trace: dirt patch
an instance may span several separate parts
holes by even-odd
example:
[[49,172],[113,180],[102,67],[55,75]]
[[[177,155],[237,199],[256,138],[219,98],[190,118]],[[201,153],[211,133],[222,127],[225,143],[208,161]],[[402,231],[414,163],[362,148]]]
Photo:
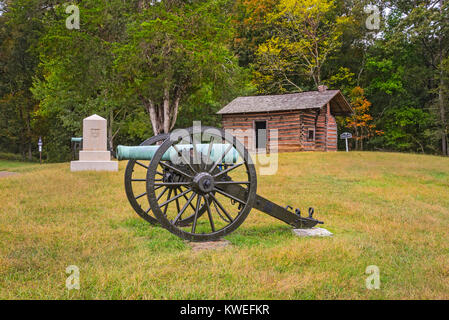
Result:
[[1,171],[0,172],[0,178],[3,178],[11,176],[17,175],[19,174],[15,172]]
[[231,244],[229,241],[225,240],[219,240],[221,241],[203,242],[188,242],[188,243],[191,247],[193,251],[210,250],[218,249],[223,248],[230,245]]

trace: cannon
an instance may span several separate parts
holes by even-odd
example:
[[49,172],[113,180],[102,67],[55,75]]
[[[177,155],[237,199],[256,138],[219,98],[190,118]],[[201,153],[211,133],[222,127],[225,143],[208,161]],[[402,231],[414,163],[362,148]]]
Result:
[[170,134],[163,134],[148,139],[139,146],[118,146],[116,152],[117,160],[129,160],[125,172],[125,189],[129,202],[138,215],[151,224],[158,224],[182,239],[199,242],[218,240],[237,229],[245,220],[253,208],[267,214],[296,228],[308,229],[324,223],[313,218],[314,208],[309,208],[308,216],[301,216],[301,212],[298,208],[293,212],[291,206],[283,207],[272,202],[257,194],[257,182],[256,169],[249,152],[236,137],[220,129],[209,127],[193,128],[177,130]]
[[79,159],[79,152],[82,148],[83,138],[76,137],[72,137],[71,139],[72,149],[72,159],[75,160]]

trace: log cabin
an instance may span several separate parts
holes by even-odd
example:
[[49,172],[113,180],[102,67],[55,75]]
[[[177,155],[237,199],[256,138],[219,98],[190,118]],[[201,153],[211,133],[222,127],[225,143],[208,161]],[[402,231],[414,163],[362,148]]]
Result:
[[337,141],[338,137],[336,116],[350,116],[353,112],[351,106],[339,90],[329,90],[324,86],[320,86],[318,91],[279,95],[239,97],[221,109],[218,113],[222,118],[222,128],[231,131],[246,147],[250,152],[287,152],[310,151],[321,151],[326,152],[337,151]]

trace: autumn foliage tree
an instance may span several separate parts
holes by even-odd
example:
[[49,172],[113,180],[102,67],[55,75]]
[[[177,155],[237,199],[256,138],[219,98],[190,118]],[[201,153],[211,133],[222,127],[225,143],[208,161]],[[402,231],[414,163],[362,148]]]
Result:
[[353,129],[354,134],[355,146],[356,150],[363,150],[366,141],[376,135],[381,135],[382,131],[376,130],[376,126],[373,122],[373,118],[370,112],[370,108],[372,104],[366,99],[364,89],[357,86],[352,90],[350,94],[351,104],[354,112],[353,112],[352,116],[346,118],[346,126]]
[[258,47],[255,75],[255,80],[259,87],[259,91],[263,93],[297,91],[302,91],[304,87],[300,82],[301,78],[311,79],[315,89],[323,83],[322,74],[324,65],[338,49],[341,45],[342,28],[348,23],[349,18],[344,16],[336,16],[334,11],[336,8],[334,0],[280,0],[275,10],[267,16],[267,23],[274,27],[273,37]]
[[266,18],[275,8],[279,0],[235,0],[234,11],[232,23],[236,31],[235,37],[233,41],[233,49],[238,54],[240,65],[245,67],[254,62],[255,56],[258,46],[268,40],[270,36],[272,28],[266,22]]

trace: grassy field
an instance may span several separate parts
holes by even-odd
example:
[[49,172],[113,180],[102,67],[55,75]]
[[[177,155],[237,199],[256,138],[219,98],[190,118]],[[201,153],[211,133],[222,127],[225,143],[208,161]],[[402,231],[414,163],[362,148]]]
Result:
[[[263,176],[258,178],[258,193],[282,205],[288,204],[305,209],[309,206],[316,207],[316,217],[326,222],[325,228],[336,234],[331,238],[296,238],[289,227],[270,217],[253,210],[241,228],[225,238],[233,244],[224,249],[194,252],[188,244],[160,228],[150,226],[132,211],[124,194],[123,173],[125,163],[121,163],[119,173],[70,173],[68,164],[61,164],[10,168],[16,163],[0,162],[1,170],[18,171],[20,175],[0,179],[0,299],[322,299],[449,299],[449,159],[429,156],[379,153],[302,153],[280,155],[280,169],[276,176]],[[68,291],[65,286],[67,275],[65,271],[68,265],[77,265],[80,270],[81,289]],[[365,268],[376,264],[380,270],[381,286],[379,290],[367,290]]]
[[15,171],[19,170],[20,171],[25,171],[37,165],[39,165],[38,164],[30,162],[21,162],[2,160],[0,158],[0,171]]

